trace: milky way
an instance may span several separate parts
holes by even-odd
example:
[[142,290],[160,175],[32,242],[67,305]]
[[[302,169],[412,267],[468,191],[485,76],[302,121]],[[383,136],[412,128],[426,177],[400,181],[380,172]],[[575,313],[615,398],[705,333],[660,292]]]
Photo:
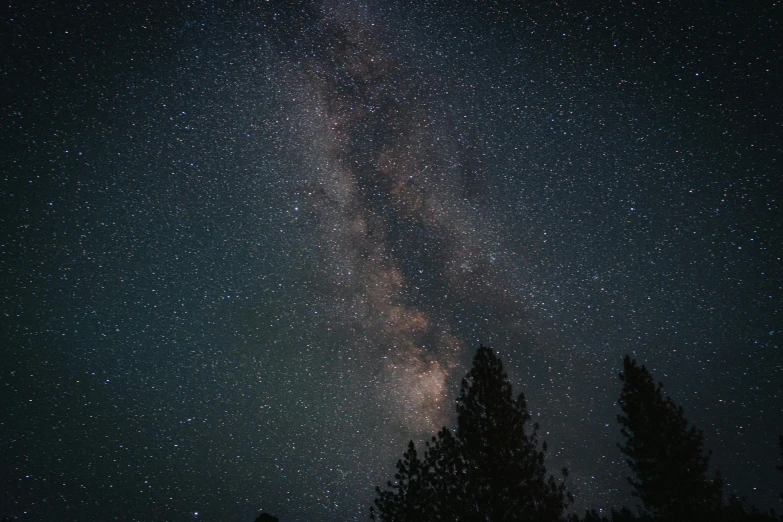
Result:
[[2,517],[80,519],[252,520],[263,508],[286,521],[366,520],[376,485],[390,479],[409,438],[420,442],[454,419],[454,400],[479,342],[499,352],[516,392],[522,391],[548,445],[547,469],[569,468],[576,509],[632,505],[617,424],[618,371],[626,352],[647,365],[704,434],[727,486],[763,508],[779,506],[776,437],[781,418],[781,262],[779,49],[774,8],[681,6],[620,2],[589,5],[458,2],[328,1],[232,4],[161,2],[148,6],[45,3],[9,7],[4,20],[2,174],[0,263],[2,344]]
[[397,408],[407,426],[426,435],[447,423],[447,378],[456,367],[464,346],[456,333],[451,302],[456,298],[503,311],[508,326],[525,313],[518,289],[502,278],[501,253],[506,251],[492,231],[499,227],[465,197],[463,183],[465,154],[457,153],[455,143],[462,140],[447,125],[454,117],[439,97],[450,88],[446,80],[406,66],[396,55],[403,44],[377,26],[366,9],[336,5],[324,8],[324,16],[314,40],[302,42],[316,50],[304,63],[298,97],[301,117],[309,131],[297,146],[304,150],[310,167],[302,206],[312,206],[317,219],[314,243],[322,253],[323,270],[332,277],[336,296],[328,314],[368,351],[361,356],[368,365],[381,364],[380,400]]

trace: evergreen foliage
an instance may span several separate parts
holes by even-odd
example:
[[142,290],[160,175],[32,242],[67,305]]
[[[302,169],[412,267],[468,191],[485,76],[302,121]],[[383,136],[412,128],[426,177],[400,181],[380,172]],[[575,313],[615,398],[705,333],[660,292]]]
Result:
[[688,424],[682,408],[675,405],[672,400],[664,395],[662,384],[656,385],[648,370],[626,356],[620,378],[624,385],[619,401],[622,411],[618,418],[625,443],[619,447],[627,457],[627,461],[635,476],[629,479],[634,495],[640,499],[646,512],[654,517],[674,521],[692,521],[713,519],[721,508],[722,483],[719,477],[709,481],[706,476],[711,453],[703,454],[703,433]]
[[[394,482],[390,481],[386,483],[390,490],[381,490],[379,486],[375,488],[378,496],[375,502],[382,520],[417,521],[423,521],[428,519],[430,503],[428,488],[430,482],[429,471],[422,463],[417,454],[414,443],[410,440],[408,449],[396,464],[397,472],[394,476]],[[371,507],[371,518],[376,519],[376,510]]]
[[432,521],[440,520],[477,522],[546,521],[560,520],[570,499],[563,484],[547,476],[544,461],[544,451],[538,449],[536,424],[528,435],[525,428],[530,418],[523,393],[513,399],[511,385],[500,361],[489,348],[481,346],[474,359],[472,369],[463,380],[457,404],[457,430],[455,434],[445,428],[427,443],[424,459],[419,461],[413,441],[398,464],[394,482],[389,481],[387,491],[376,487],[377,497],[370,517],[386,522],[427,520]]
[[[773,511],[765,514],[735,495],[724,505],[722,498],[722,482],[718,475],[712,480],[707,478],[710,454],[704,451],[703,434],[686,421],[683,410],[664,394],[662,384],[656,383],[648,370],[626,356],[620,376],[623,385],[619,401],[622,412],[618,417],[625,444],[618,444],[634,475],[628,479],[642,506],[635,511],[625,507],[602,513],[588,509],[583,516],[564,514],[571,499],[563,484],[547,474],[544,463],[546,444],[538,445],[538,425],[528,426],[530,419],[524,394],[513,397],[512,388],[501,362],[489,348],[481,346],[474,358],[472,368],[463,380],[457,404],[457,428],[453,432],[445,427],[426,443],[421,459],[412,440],[398,464],[394,480],[387,483],[387,489],[376,488],[377,495],[370,518],[386,522],[508,522],[518,521],[551,522],[783,522]],[[783,435],[777,440],[783,457]]]
[[501,362],[489,348],[481,346],[475,356],[472,368],[462,382],[460,397],[457,402],[458,437],[465,469],[465,479],[471,502],[466,506],[468,519],[494,521],[517,520],[557,520],[566,508],[567,500],[564,484],[557,484],[553,476],[547,479],[543,451],[538,450],[537,434],[538,424],[534,424],[530,434],[526,434],[525,426],[530,419],[524,393],[512,399],[512,389]]

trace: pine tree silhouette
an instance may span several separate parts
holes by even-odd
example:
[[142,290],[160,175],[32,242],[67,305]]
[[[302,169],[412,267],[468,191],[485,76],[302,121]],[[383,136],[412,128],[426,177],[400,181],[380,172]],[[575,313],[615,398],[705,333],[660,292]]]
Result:
[[414,442],[410,440],[408,449],[396,464],[397,472],[394,477],[394,482],[388,481],[387,485],[391,490],[381,490],[379,486],[375,488],[378,497],[375,501],[377,509],[371,507],[371,519],[375,520],[377,516],[382,520],[409,521],[413,522],[429,520],[429,499],[427,493],[428,472],[418,457]]
[[547,479],[543,451],[538,450],[537,436],[538,424],[534,424],[530,434],[526,434],[525,426],[530,419],[523,392],[512,400],[512,389],[501,362],[488,347],[481,346],[474,359],[472,369],[462,381],[461,392],[457,402],[458,424],[457,434],[465,467],[466,489],[469,499],[466,516],[468,520],[508,521],[513,520],[557,520],[565,510],[567,499],[564,484],[558,485],[552,476]]
[[465,510],[464,504],[466,500],[464,479],[465,465],[459,451],[459,442],[448,428],[444,428],[426,444],[425,465],[428,472],[428,483],[427,487],[430,505],[429,518],[432,522],[459,520],[460,516]]
[[502,522],[523,521],[546,522],[560,520],[570,499],[565,489],[565,485],[546,475],[543,450],[538,449],[536,424],[528,435],[524,427],[530,419],[524,395],[512,399],[512,389],[501,362],[489,348],[481,346],[474,359],[472,369],[463,380],[457,404],[458,426],[455,434],[445,428],[428,442],[423,461],[419,461],[412,440],[402,460],[397,463],[398,472],[386,491],[376,488],[375,508],[371,508],[371,518],[387,522],[427,520],[431,521]]
[[623,445],[618,444],[635,476],[629,479],[634,495],[640,499],[646,511],[654,517],[669,521],[693,521],[714,519],[721,508],[722,483],[719,477],[709,481],[706,476],[710,455],[703,452],[703,433],[689,425],[682,408],[676,406],[670,398],[664,396],[662,384],[656,385],[649,371],[626,356],[620,378],[624,385],[619,401],[622,411],[618,418],[625,441]]

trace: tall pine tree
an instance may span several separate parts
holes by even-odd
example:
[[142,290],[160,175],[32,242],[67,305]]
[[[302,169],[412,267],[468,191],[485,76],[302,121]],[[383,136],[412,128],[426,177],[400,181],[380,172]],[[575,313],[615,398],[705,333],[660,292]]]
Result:
[[511,385],[500,361],[489,348],[481,346],[474,359],[472,368],[463,381],[457,404],[458,420],[456,434],[445,428],[428,442],[423,461],[419,461],[412,441],[403,459],[397,464],[398,472],[386,491],[376,488],[378,496],[371,512],[372,518],[388,522],[423,520],[435,521],[498,522],[528,521],[537,522],[554,522],[561,518],[570,499],[563,484],[547,476],[544,461],[544,451],[538,449],[537,424],[526,434],[526,425],[530,419],[524,395],[513,399]]
[[464,479],[465,467],[459,448],[459,442],[448,428],[444,428],[428,442],[424,465],[428,471],[428,485],[427,490],[430,503],[429,519],[433,522],[460,520],[461,515],[465,510],[465,483]]
[[431,518],[431,500],[428,492],[429,474],[427,469],[419,458],[413,441],[409,441],[408,449],[396,464],[397,472],[394,477],[394,482],[390,481],[386,483],[390,490],[382,490],[376,486],[376,492],[378,496],[375,501],[375,507],[371,507],[371,519],[387,521],[428,522]]
[[467,519],[497,521],[529,520],[533,521],[558,520],[568,504],[564,484],[558,485],[552,477],[547,478],[543,451],[538,450],[537,435],[538,425],[534,424],[528,435],[525,428],[530,419],[524,393],[512,399],[512,388],[501,362],[490,348],[481,346],[474,359],[472,369],[462,381],[461,392],[457,402],[458,426],[457,435],[465,468],[466,490],[469,497]]
[[625,443],[618,446],[627,457],[627,461],[635,476],[628,479],[635,495],[640,499],[646,511],[654,517],[669,521],[693,521],[713,519],[720,509],[722,501],[722,484],[719,477],[708,481],[707,476],[710,454],[703,451],[703,433],[688,424],[682,408],[675,405],[671,398],[665,397],[662,384],[656,385],[649,371],[626,356],[623,371],[620,375],[623,387],[619,401],[622,411],[618,418]]

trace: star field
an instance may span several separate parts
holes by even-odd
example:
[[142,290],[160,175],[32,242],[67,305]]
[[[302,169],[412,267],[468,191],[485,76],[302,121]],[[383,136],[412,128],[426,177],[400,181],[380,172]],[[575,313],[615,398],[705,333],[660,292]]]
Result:
[[0,196],[1,472],[0,515],[26,520],[253,520],[262,509],[288,521],[366,520],[376,484],[386,483],[409,438],[421,441],[452,420],[458,386],[479,343],[495,347],[547,443],[549,472],[568,466],[575,510],[632,506],[617,422],[620,366],[625,353],[645,364],[704,434],[728,493],[736,492],[763,509],[783,509],[776,442],[783,429],[781,330],[781,196],[780,7],[772,2],[693,5],[645,2],[474,3],[326,1],[205,3],[201,2],[8,4],[2,19]]

